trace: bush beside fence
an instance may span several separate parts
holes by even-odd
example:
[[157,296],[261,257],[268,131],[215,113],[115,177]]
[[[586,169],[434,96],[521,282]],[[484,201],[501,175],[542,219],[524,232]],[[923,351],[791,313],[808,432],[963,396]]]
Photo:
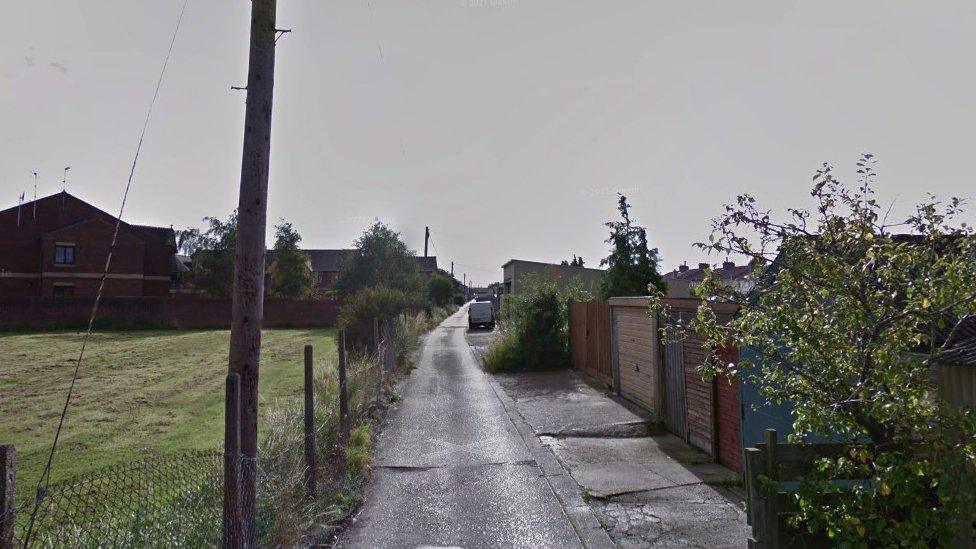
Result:
[[[824,535],[813,535],[790,526],[788,518],[797,510],[794,494],[797,485],[814,466],[814,461],[823,458],[850,457],[850,451],[858,446],[845,443],[825,443],[803,444],[780,443],[775,429],[766,429],[764,442],[743,450],[744,472],[747,506],[747,520],[753,532],[749,540],[749,548],[766,549],[788,547],[830,547],[838,543]],[[945,524],[944,528],[955,528],[954,548],[976,548],[976,516],[972,516],[968,524]],[[835,479],[839,486],[850,486],[871,481],[865,479],[846,479]],[[925,452],[923,447],[913,447],[912,452]]]

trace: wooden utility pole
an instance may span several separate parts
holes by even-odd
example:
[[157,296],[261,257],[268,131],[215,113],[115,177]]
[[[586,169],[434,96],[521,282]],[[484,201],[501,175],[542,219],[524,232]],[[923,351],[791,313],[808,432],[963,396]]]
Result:
[[229,372],[240,375],[240,440],[242,456],[241,479],[241,545],[253,548],[256,492],[256,474],[258,411],[258,391],[265,267],[267,200],[274,77],[276,21],[276,0],[251,0],[250,48],[246,94],[245,122],[239,199],[229,362]]
[[429,227],[425,227],[425,234],[424,253],[424,257],[427,258],[428,256],[428,247],[430,235]]
[[231,373],[226,376],[225,411],[224,487],[222,541],[222,547],[227,548],[241,547],[240,484],[241,457],[240,448],[240,431],[239,427],[240,415],[240,379],[237,373]]

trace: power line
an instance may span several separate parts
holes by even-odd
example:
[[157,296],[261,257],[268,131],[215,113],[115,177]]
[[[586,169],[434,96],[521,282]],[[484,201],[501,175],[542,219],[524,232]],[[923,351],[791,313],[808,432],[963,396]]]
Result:
[[[124,191],[104,269],[99,281],[98,288],[89,319],[87,328],[75,366],[55,435],[44,470],[38,482],[34,507],[24,539],[24,547],[28,546],[38,510],[43,499],[50,476],[53,460],[84,356],[85,351],[91,335],[98,308],[110,267],[113,253],[116,245],[122,217],[136,167],[149,124],[150,119],[183,18],[188,0],[184,0],[154,91],[142,128]],[[69,168],[64,168],[66,173]]]

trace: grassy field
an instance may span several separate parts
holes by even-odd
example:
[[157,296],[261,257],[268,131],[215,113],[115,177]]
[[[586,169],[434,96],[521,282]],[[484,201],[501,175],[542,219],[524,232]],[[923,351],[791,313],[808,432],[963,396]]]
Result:
[[[227,367],[229,330],[202,331],[140,331],[95,333],[90,340],[53,466],[52,483],[110,465],[158,453],[217,448],[222,444],[224,383]],[[14,443],[17,448],[17,499],[32,493],[47,457],[83,336],[77,332],[25,333],[0,334],[0,443]],[[303,377],[303,345],[314,344],[317,370],[335,367],[336,355],[332,329],[273,329],[264,332],[260,384],[261,406],[265,406],[276,399],[301,395]]]

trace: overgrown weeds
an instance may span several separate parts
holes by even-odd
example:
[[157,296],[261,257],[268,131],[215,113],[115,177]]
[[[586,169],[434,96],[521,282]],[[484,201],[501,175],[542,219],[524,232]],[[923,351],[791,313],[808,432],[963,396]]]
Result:
[[569,363],[569,342],[568,303],[572,300],[586,300],[590,297],[577,282],[562,290],[552,281],[532,281],[525,293],[507,295],[501,313],[501,334],[490,345],[485,355],[485,367],[490,372],[548,370],[566,367]]

